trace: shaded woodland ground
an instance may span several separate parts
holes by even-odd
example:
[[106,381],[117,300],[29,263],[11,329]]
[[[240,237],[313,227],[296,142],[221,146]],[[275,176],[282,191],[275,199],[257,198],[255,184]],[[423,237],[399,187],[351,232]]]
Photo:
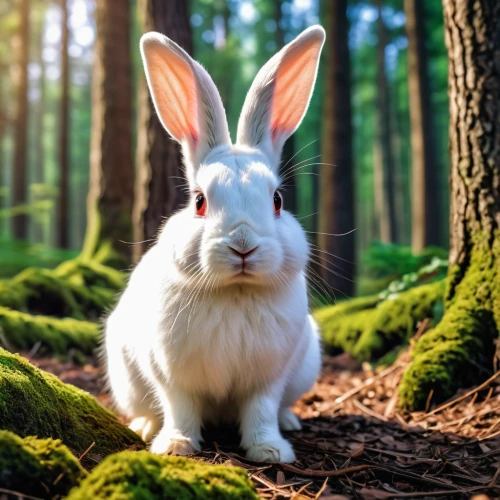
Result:
[[[379,499],[400,498],[467,498],[484,492],[494,499],[500,492],[500,423],[498,416],[500,409],[500,373],[475,389],[461,391],[446,404],[411,413],[397,410],[397,389],[402,373],[409,361],[409,353],[404,353],[392,366],[376,374],[368,364],[363,367],[349,356],[324,357],[323,374],[311,392],[296,404],[295,411],[303,420],[303,431],[287,434],[297,451],[298,461],[292,465],[264,465],[248,461],[238,449],[239,438],[235,429],[208,429],[205,434],[206,446],[195,458],[213,464],[228,464],[246,468],[261,498],[329,498],[339,500],[347,498]],[[61,362],[51,357],[32,357],[34,353],[26,353],[36,366],[55,374],[63,381],[78,386],[94,395],[105,407],[113,407],[103,385],[102,370],[95,358],[87,358],[84,364],[69,361]],[[103,459],[90,448],[83,462],[92,468]]]
[[[224,1],[142,0],[121,3],[121,10],[110,0],[0,1],[0,65],[0,112],[0,498],[195,498],[363,498],[500,498],[500,151],[500,4],[494,0],[401,1],[231,0]],[[296,464],[259,465],[243,458],[235,431],[224,429],[208,430],[205,448],[191,459],[152,456],[121,414],[116,416],[102,380],[103,368],[97,357],[102,322],[126,284],[128,272],[152,242],[161,222],[186,202],[179,150],[160,125],[149,98],[137,50],[139,34],[155,29],[168,35],[204,64],[218,85],[233,132],[247,87],[261,64],[307,26],[319,22],[326,27],[327,44],[309,114],[299,130],[284,146],[285,204],[306,228],[312,253],[308,273],[312,311],[321,326],[325,351],[323,373],[316,385],[295,407],[305,429],[288,435],[299,455]]]

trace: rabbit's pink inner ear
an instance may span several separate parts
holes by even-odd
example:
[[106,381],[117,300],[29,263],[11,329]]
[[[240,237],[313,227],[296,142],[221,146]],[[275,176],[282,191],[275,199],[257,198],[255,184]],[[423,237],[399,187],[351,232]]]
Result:
[[270,126],[274,143],[284,136],[288,137],[297,129],[307,109],[315,80],[319,54],[323,43],[316,40],[310,40],[310,43],[304,43],[295,47],[287,53],[280,63],[277,71],[273,96]]
[[151,88],[158,114],[163,125],[174,138],[180,142],[186,140],[195,148],[199,137],[199,130],[196,81],[192,69],[188,63],[174,52],[160,45],[149,50],[148,58],[149,76]]

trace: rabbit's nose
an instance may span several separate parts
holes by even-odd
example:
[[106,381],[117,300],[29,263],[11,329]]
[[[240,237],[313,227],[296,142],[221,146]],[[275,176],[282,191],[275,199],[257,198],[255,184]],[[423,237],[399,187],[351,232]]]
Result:
[[244,259],[251,255],[252,254],[257,250],[258,246],[256,246],[253,248],[247,251],[241,251],[233,247],[228,245],[228,247],[232,253]]

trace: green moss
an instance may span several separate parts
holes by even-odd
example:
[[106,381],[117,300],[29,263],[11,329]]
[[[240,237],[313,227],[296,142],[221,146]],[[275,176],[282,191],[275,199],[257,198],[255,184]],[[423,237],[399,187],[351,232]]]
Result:
[[320,327],[325,344],[328,350],[332,353],[336,353],[344,351],[352,354],[354,347],[366,326],[376,312],[375,307],[379,301],[378,296],[370,296],[343,301],[336,305],[323,308],[315,311],[314,316]]
[[61,439],[67,446],[78,454],[83,452],[95,441],[93,452],[105,455],[132,447],[142,447],[143,443],[136,434],[120,423],[114,415],[99,405],[93,397],[78,388],[62,382],[54,376],[37,369],[21,357],[0,349],[0,429],[10,430],[23,437],[33,435],[43,438],[51,437]]
[[406,342],[415,331],[417,323],[426,318],[434,318],[436,314],[436,306],[442,300],[445,285],[444,281],[419,286],[400,293],[391,295],[386,300],[381,300],[379,296],[374,296],[349,300],[334,306],[318,310],[315,315],[321,329],[326,346],[334,351],[345,351],[362,361],[376,359],[386,354],[399,345]]
[[376,313],[366,325],[364,330],[353,349],[353,355],[360,360],[367,360],[380,357],[407,340],[414,334],[418,323],[426,318],[433,318],[435,305],[442,300],[445,289],[445,280],[435,283],[419,286],[382,301],[376,308]]
[[410,409],[422,409],[425,405],[429,392],[434,391],[433,401],[439,401],[451,397],[458,388],[478,382],[491,369],[494,350],[493,343],[500,329],[500,235],[497,231],[492,250],[488,243],[489,235],[483,239],[476,239],[467,268],[455,266],[449,272],[446,296],[446,309],[442,320],[437,327],[424,335],[416,344],[412,362],[404,375],[399,391],[401,406]]
[[98,345],[100,332],[98,324],[68,318],[64,319],[53,318],[44,316],[36,316],[0,307],[0,338],[4,345],[8,346],[10,350],[29,350],[39,341],[40,345],[38,352],[42,354],[49,353],[65,355],[71,349],[76,349],[86,354],[91,354]]
[[55,270],[55,274],[60,277],[65,278],[79,285],[84,285],[88,287],[97,286],[108,289],[115,290],[120,290],[126,285],[125,274],[112,268],[92,260],[88,261],[81,259],[74,259],[63,263]]
[[143,451],[141,452],[124,452],[110,456],[94,469],[82,483],[71,491],[68,500],[85,500],[89,499],[100,500],[129,500],[136,499],[147,500],[151,499],[180,500],[209,499],[226,500],[234,499],[243,500],[257,500],[258,496],[252,487],[251,483],[243,469],[233,467],[209,465],[194,460],[181,457],[163,457]]
[[117,293],[125,286],[125,276],[118,271],[94,262],[75,259],[64,263],[54,270],[31,268],[25,270],[10,280],[0,282],[0,305],[25,312],[60,317],[70,317],[76,319],[96,319],[113,304]]
[[69,491],[84,476],[84,471],[77,460],[60,440],[46,439],[38,439],[34,437],[21,438],[10,432],[0,430],[0,486],[24,495],[41,496],[51,498],[56,495],[67,495]]
[[129,255],[125,258],[121,253],[114,249],[110,239],[102,242],[93,255],[91,255],[91,260],[95,262],[99,263],[107,267],[115,269],[120,270],[127,267],[129,262]]

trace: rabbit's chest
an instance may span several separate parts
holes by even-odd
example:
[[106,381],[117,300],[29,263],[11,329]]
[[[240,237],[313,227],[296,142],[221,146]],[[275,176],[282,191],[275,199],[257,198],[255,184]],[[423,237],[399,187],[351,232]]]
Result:
[[198,304],[193,310],[178,313],[176,322],[172,326],[166,354],[169,358],[171,369],[171,376],[188,390],[222,399],[251,392],[279,378],[283,373],[297,345],[297,341],[304,327],[305,313],[299,310],[293,311],[253,297],[232,297],[222,301]]

